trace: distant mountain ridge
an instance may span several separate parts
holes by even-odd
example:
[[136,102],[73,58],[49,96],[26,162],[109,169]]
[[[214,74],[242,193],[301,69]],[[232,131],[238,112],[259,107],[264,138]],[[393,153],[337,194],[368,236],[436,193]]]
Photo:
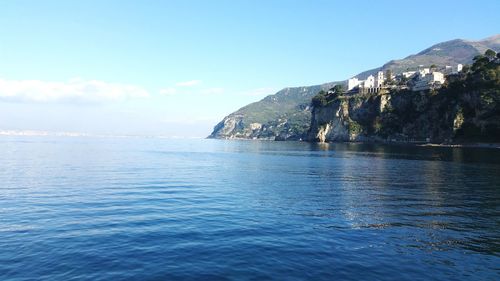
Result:
[[380,70],[384,71],[389,69],[396,73],[400,73],[410,68],[415,68],[420,65],[429,66],[433,64],[440,66],[448,65],[453,66],[459,64],[471,64],[473,59],[476,55],[483,54],[487,49],[500,50],[500,34],[478,41],[473,41],[458,39],[448,41],[436,44],[416,54],[407,56],[406,58],[398,60],[392,60],[380,67],[363,72],[355,76],[365,79],[368,76],[373,74]]
[[[294,140],[305,139],[311,123],[311,99],[321,90],[326,90],[337,84],[345,84],[346,80],[331,82],[313,86],[286,88],[257,102],[252,103],[230,114],[215,126],[209,138],[236,139],[259,139],[282,140]],[[463,64],[471,64],[473,58],[488,49],[500,51],[500,34],[478,41],[473,41],[457,39],[436,44],[418,53],[399,60],[392,60],[380,67],[359,73],[356,77],[363,79],[381,70],[383,71],[390,70],[396,74],[421,65],[428,66],[433,64],[439,66]]]

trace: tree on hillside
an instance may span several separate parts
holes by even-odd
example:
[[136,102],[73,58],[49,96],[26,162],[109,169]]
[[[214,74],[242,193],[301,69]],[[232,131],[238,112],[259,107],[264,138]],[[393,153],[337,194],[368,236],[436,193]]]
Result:
[[326,106],[328,102],[327,98],[327,94],[324,90],[320,90],[317,95],[312,98],[312,104],[315,108],[316,107]]
[[483,71],[485,67],[490,61],[490,59],[484,55],[478,55],[474,57],[473,60],[474,61],[471,67],[472,72],[474,73]]
[[328,105],[330,102],[338,98],[338,96],[343,95],[344,93],[344,89],[342,85],[338,84],[337,84],[326,92],[323,90],[319,91],[317,95],[312,98],[312,105],[315,107],[319,107]]
[[338,84],[336,85],[328,91],[332,93],[333,93],[337,95],[340,95],[344,93],[344,89],[342,85]]
[[389,85],[391,81],[392,83],[392,71],[389,69],[387,69],[385,74],[387,81],[387,82]]
[[489,59],[491,60],[495,58],[497,54],[496,53],[496,52],[490,49],[488,49],[485,53],[484,55]]
[[487,50],[484,54],[474,57],[473,64],[469,67],[464,67],[460,75],[450,80],[447,87],[442,90],[452,95],[454,99],[459,101],[466,121],[460,130],[457,132],[458,136],[473,139],[493,140],[497,142],[500,138],[500,123],[496,121],[500,113],[500,60],[497,59],[497,53],[491,50]]

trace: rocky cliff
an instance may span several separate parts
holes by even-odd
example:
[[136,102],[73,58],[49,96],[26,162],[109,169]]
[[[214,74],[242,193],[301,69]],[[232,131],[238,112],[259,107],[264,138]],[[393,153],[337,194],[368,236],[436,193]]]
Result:
[[[322,122],[321,116],[329,115],[323,110],[334,110],[332,109],[316,109],[315,115],[312,115],[311,100],[320,90],[327,90],[337,84],[345,84],[347,81],[341,81],[306,87],[286,88],[257,102],[248,105],[227,116],[215,126],[209,138],[220,138],[231,139],[235,138],[254,139],[287,140],[297,140],[311,138],[310,131],[310,125]],[[472,63],[472,59],[489,48],[497,51],[500,50],[500,34],[480,41],[470,41],[458,39],[437,44],[428,48],[417,54],[411,55],[403,59],[391,61],[380,67],[366,71],[356,76],[364,80],[369,75],[373,74],[380,70],[384,71],[389,70],[396,74],[421,65],[429,66],[433,64],[440,66]],[[328,130],[325,130],[325,140],[327,131],[332,136],[331,130],[343,130],[341,134],[335,133],[336,138],[357,140],[368,137],[375,137],[372,135],[360,134],[354,129],[358,122],[354,114],[364,120],[361,113],[368,110],[373,114],[378,99],[385,98],[396,101],[400,98],[398,93],[391,93],[386,97],[374,97],[364,102],[362,97],[337,101],[343,108],[338,113],[343,123],[346,115],[354,122],[350,126],[350,131],[344,126],[330,124]],[[426,138],[430,135],[426,132],[422,132],[418,135]],[[318,119],[312,122],[311,115]],[[406,99],[403,105],[408,106]],[[427,100],[426,96],[421,98]]]
[[433,93],[429,92],[414,93],[410,91],[395,91],[382,94],[347,96],[337,97],[324,106],[313,107],[311,124],[307,139],[311,141],[327,142],[342,141],[402,141],[409,142],[413,141],[450,142],[453,137],[453,124],[458,115],[459,106],[452,106],[445,111],[441,112],[442,103],[437,101]]
[[408,90],[389,90],[374,94],[355,94],[347,95],[331,93],[322,93],[320,97],[314,97],[313,103],[311,124],[307,139],[311,141],[327,142],[340,141],[390,141],[413,142],[449,143],[462,142],[500,142],[500,55],[493,53],[488,56],[480,56],[476,57],[470,69],[460,74],[448,76],[447,82],[444,87],[438,90],[415,92]]
[[215,126],[213,131],[209,138],[236,139],[258,139],[281,140],[299,140],[305,138],[311,122],[311,98],[317,94],[320,90],[327,90],[337,83],[325,83],[325,84],[306,87],[302,87],[286,88],[273,95],[269,96],[258,102],[250,104],[227,116]]

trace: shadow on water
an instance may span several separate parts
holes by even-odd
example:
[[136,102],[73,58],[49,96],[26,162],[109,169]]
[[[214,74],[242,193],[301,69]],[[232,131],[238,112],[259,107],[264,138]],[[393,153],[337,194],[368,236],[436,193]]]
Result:
[[481,163],[500,164],[500,149],[463,147],[449,147],[400,145],[353,143],[310,143],[311,150],[320,151],[336,151],[353,152],[359,155],[375,157],[390,158],[417,160],[426,160],[447,161],[471,163]]
[[235,141],[239,144],[234,147],[234,141],[229,141],[228,146],[233,153],[236,146],[237,152],[269,153],[286,154],[304,154],[304,156],[313,157],[315,156],[324,157],[334,156],[339,157],[359,156],[366,157],[374,157],[392,159],[423,160],[434,161],[446,161],[468,163],[500,164],[500,149],[490,148],[468,147],[454,147],[422,146],[391,144],[357,143],[323,143],[289,142],[257,141]]

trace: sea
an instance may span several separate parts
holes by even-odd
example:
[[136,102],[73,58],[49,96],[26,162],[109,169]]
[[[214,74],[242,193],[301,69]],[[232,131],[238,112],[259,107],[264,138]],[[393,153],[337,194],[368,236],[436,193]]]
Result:
[[156,138],[148,137],[32,136],[1,136],[0,141],[0,280],[416,280],[500,280],[500,150],[485,148],[422,147],[372,144],[286,142]]

